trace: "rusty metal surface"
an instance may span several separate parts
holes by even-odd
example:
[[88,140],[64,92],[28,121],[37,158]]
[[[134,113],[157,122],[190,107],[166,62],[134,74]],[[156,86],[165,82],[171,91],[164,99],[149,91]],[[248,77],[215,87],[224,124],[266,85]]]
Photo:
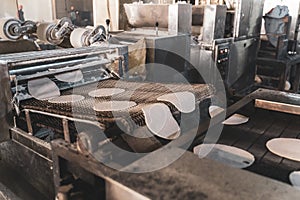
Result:
[[20,176],[24,179],[46,197],[50,199],[54,199],[53,175],[52,168],[53,166],[51,161],[40,154],[27,147],[20,143],[16,141],[5,142],[0,144],[0,148],[1,162],[7,164],[13,170],[20,172]]
[[12,111],[11,100],[12,98],[10,88],[10,78],[8,72],[8,68],[6,64],[6,62],[0,62],[0,82],[1,86],[0,95],[0,119],[1,123],[0,132],[0,142],[4,141],[9,139],[9,133],[10,123],[13,121],[12,116],[10,118],[8,114]]
[[[201,159],[187,151],[181,158],[167,167],[158,171],[141,174],[125,173],[121,172],[112,176],[111,178],[128,187],[152,199],[238,199],[260,199],[267,195],[269,199],[279,200],[284,199],[292,199],[299,195],[299,191],[286,184],[275,181],[249,172],[231,168],[209,160]],[[152,156],[151,154],[126,167],[126,169],[132,169],[142,167],[150,163],[161,162],[153,159],[154,157],[159,158],[159,156]],[[168,150],[175,154],[179,151],[184,151],[176,148],[172,148]],[[152,154],[163,153],[161,152],[156,152]],[[237,193],[232,191],[240,191]]]
[[[69,150],[67,144],[63,141],[54,141],[52,144],[56,156],[59,158],[67,159],[66,165],[74,164],[101,178],[105,179],[109,185],[107,191],[113,192],[109,196],[118,199],[124,199],[124,196],[118,195],[126,193],[129,194],[134,198],[143,196],[152,199],[205,199],[209,200],[216,199],[261,199],[268,195],[268,199],[281,200],[285,200],[297,198],[300,194],[297,190],[286,184],[275,181],[249,172],[231,168],[206,159],[200,159],[195,155],[190,152],[185,152],[183,156],[167,167],[158,171],[141,174],[128,173],[113,171],[105,171],[102,164],[94,161],[90,158],[81,155]],[[135,169],[150,163],[161,162],[161,160],[153,160],[153,157],[150,153],[149,155],[127,166],[126,169]],[[176,148],[167,149],[175,154],[184,150]],[[64,176],[58,170],[56,176]],[[158,154],[163,152],[154,152]],[[239,191],[238,193],[233,191]]]

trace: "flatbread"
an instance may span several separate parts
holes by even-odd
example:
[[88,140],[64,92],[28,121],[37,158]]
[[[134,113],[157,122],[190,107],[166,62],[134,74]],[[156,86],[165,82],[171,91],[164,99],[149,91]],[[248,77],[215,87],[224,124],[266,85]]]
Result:
[[131,101],[107,101],[105,102],[98,102],[95,104],[93,109],[96,111],[101,112],[108,112],[119,111],[127,109],[133,107],[137,105],[135,102]]
[[266,147],[267,145],[268,150],[277,155],[284,158],[300,162],[300,139],[286,138],[276,138],[267,142]]
[[60,81],[65,82],[71,82],[69,83],[77,82],[81,81],[83,79],[83,75],[81,70],[75,70],[77,71],[68,72],[60,74],[55,75],[55,78]]
[[157,104],[152,104],[142,108],[143,113],[145,117],[146,124],[149,130],[155,135],[162,138],[170,140],[174,140],[180,136],[180,128],[178,124],[172,115],[170,109],[165,104],[161,103],[155,103]]
[[95,98],[96,97],[107,97],[111,96],[125,92],[125,90],[120,88],[102,88],[100,89],[94,90],[88,93],[88,95]]
[[28,90],[31,96],[39,100],[47,100],[60,96],[60,91],[58,87],[53,81],[46,77],[44,78],[36,79],[28,81]]
[[293,186],[298,188],[299,190],[300,188],[300,171],[295,171],[293,172],[289,175],[289,179],[291,183]]
[[[222,124],[227,125],[239,125],[245,123],[249,121],[249,118],[245,116],[239,114],[235,114],[233,115],[224,121],[223,120]],[[225,110],[225,109],[222,108],[218,106],[214,106],[214,105],[209,107],[209,113],[211,118],[212,118],[216,116]]]
[[238,125],[246,123],[249,121],[249,118],[245,116],[238,114],[234,114],[223,122],[221,122],[225,125]]
[[47,101],[50,103],[58,103],[56,104],[63,103],[72,103],[86,99],[84,98],[86,97],[79,95],[64,95],[62,96],[53,98]]
[[217,115],[223,111],[224,111],[224,109],[218,106],[215,106],[213,105],[209,107],[209,113],[211,118],[215,117]]
[[202,144],[195,147],[194,148],[194,153],[200,157],[201,159],[205,154],[207,159],[208,158],[224,164],[235,168],[245,168],[250,166],[254,163],[255,159],[255,157],[250,153],[244,150],[235,147],[219,144]]
[[194,111],[195,109],[195,102],[196,104],[195,96],[193,93],[185,91],[186,92],[181,92],[166,94],[161,96],[156,99],[159,101],[164,101],[172,103],[180,112],[185,113],[189,113]]

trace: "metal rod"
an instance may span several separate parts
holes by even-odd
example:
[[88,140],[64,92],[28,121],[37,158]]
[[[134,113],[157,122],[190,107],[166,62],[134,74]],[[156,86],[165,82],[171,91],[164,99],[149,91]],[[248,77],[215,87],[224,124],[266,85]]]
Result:
[[25,68],[18,69],[14,70],[10,70],[10,75],[20,75],[26,73],[34,73],[43,70],[47,70],[50,68],[52,69],[64,67],[72,65],[80,64],[90,62],[99,60],[99,57],[94,57],[90,58],[86,58],[75,60],[61,62],[57,63],[53,63],[49,64],[41,65]]
[[27,110],[33,113],[40,114],[52,117],[54,117],[62,119],[68,119],[70,121],[85,123],[97,126],[100,128],[105,129],[105,127],[98,122],[97,121],[83,120],[85,119],[74,118],[61,115],[54,114],[41,111],[34,110],[30,109],[27,109],[26,108],[25,113],[26,111]]
[[71,142],[69,130],[69,126],[68,119],[64,118],[62,120],[63,125],[63,129],[64,137],[65,141],[69,143]]
[[28,134],[31,135],[33,135],[33,130],[31,122],[30,113],[30,111],[29,110],[25,110],[26,121],[28,130]]
[[95,61],[88,63],[81,64],[70,67],[67,68],[69,69],[63,68],[64,69],[59,69],[48,71],[46,71],[38,73],[31,75],[26,75],[18,77],[17,76],[17,81],[20,81],[32,79],[46,76],[53,75],[61,73],[64,73],[76,70],[81,69],[87,68],[95,66],[107,64],[112,63],[106,59],[103,59],[99,61]]
[[[55,51],[57,52],[50,54],[52,53],[48,51],[46,55],[40,55],[43,53],[30,55],[27,56],[24,52],[21,57],[9,55],[11,56],[7,58],[15,59],[14,60],[14,62],[11,62],[10,66],[20,66],[25,65],[34,64],[38,62],[45,62],[56,61],[59,59],[71,59],[75,57],[89,56],[116,52],[116,50],[114,49],[107,49],[99,51],[97,51],[92,48],[87,52],[73,51],[68,52],[60,51]],[[6,56],[0,56],[0,59],[5,59]]]

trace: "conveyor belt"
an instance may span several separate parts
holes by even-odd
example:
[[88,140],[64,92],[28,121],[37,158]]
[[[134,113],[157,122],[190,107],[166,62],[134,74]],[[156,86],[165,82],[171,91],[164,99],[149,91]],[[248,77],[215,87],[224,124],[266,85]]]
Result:
[[[156,99],[161,95],[172,92],[189,91],[195,94],[196,101],[200,102],[211,97],[214,93],[214,90],[212,86],[204,84],[189,85],[179,84],[168,84],[148,83],[144,83],[110,80],[105,80],[96,85],[89,85],[80,87],[62,92],[62,95],[73,94],[86,96],[84,100],[75,103],[53,104],[46,101],[41,101],[33,99],[22,102],[21,107],[24,109],[30,109],[35,110],[72,117],[89,120],[98,121],[104,125],[107,128],[111,127],[115,122],[119,120],[126,124],[128,130],[132,130],[131,124],[128,122],[132,120],[137,124],[142,126],[145,125],[144,117],[141,110],[146,105],[158,102]],[[130,100],[136,102],[138,105],[123,111],[115,112],[97,112],[92,109],[96,101],[106,101],[113,99],[107,97],[103,98],[97,98],[96,100],[88,95],[89,92],[98,88],[116,88],[122,88],[126,90],[125,92],[114,96],[113,100]],[[167,104],[173,113],[177,111],[175,107],[170,104]],[[125,119],[130,116],[121,115],[129,112],[131,119]],[[115,117],[116,112],[118,117]]]
[[288,182],[288,177],[289,173],[296,170],[300,170],[300,162],[298,162],[283,158],[272,153],[267,149],[266,144],[268,141],[274,138],[284,137],[291,138],[300,138],[300,116],[259,109],[257,109],[251,113],[242,113],[250,117],[250,119],[248,123],[237,126],[224,126],[223,131],[218,143],[232,146],[246,150],[253,154],[256,160],[254,164],[249,169],[249,170],[281,181]]

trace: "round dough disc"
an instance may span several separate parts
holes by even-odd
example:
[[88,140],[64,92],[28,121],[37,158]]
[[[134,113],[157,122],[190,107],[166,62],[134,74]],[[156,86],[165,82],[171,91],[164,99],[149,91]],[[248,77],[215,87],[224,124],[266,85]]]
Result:
[[115,111],[119,111],[127,109],[133,107],[137,105],[135,102],[131,101],[109,101],[105,102],[98,102],[95,104],[93,109],[96,111],[101,112],[106,112],[110,111],[111,112]]
[[291,183],[294,187],[296,187],[300,189],[300,171],[295,171],[293,172],[289,175],[289,179]]
[[63,96],[62,96],[50,99],[50,100],[47,101],[50,103],[72,103],[86,99],[84,98],[86,97],[79,95],[65,95]]
[[159,101],[164,101],[172,103],[180,112],[187,113],[193,112],[195,109],[195,105],[196,99],[195,101],[195,96],[193,93],[185,91],[186,92],[181,92],[166,94],[161,96],[156,99]]
[[223,122],[224,125],[238,125],[246,123],[249,121],[249,118],[245,116],[238,114],[234,114],[234,115],[230,117]]
[[270,151],[275,154],[281,157],[296,161],[300,162],[300,139],[286,138],[276,138],[269,141],[268,141],[266,145],[269,150]]
[[75,70],[77,71],[68,72],[60,74],[55,75],[55,78],[60,81],[65,82],[67,82],[72,83],[81,81],[83,79],[83,75],[81,70]]
[[149,130],[155,135],[162,138],[169,140],[173,140],[179,137],[180,135],[180,128],[178,124],[172,115],[170,110],[169,107],[164,104],[160,103],[155,103],[157,104],[152,104],[142,108],[143,113],[145,117],[146,124]]
[[218,106],[215,106],[213,105],[209,107],[209,113],[211,118],[215,117],[217,115],[223,111],[224,111],[224,109]]
[[219,144],[203,144],[199,145],[194,148],[194,153],[198,155],[199,157],[203,157],[205,154],[207,159],[208,158],[216,161],[230,166],[236,168],[245,168],[250,166],[254,163],[255,159],[255,157],[250,153],[244,150],[235,147]]
[[58,87],[53,81],[48,78],[39,78],[41,79],[37,79],[28,81],[28,90],[31,95],[35,98],[39,100],[47,100],[60,96],[60,91]]
[[125,91],[124,89],[116,88],[102,88],[100,89],[94,90],[88,93],[88,95],[95,98],[96,97],[107,97],[122,93],[122,92],[126,92]]

